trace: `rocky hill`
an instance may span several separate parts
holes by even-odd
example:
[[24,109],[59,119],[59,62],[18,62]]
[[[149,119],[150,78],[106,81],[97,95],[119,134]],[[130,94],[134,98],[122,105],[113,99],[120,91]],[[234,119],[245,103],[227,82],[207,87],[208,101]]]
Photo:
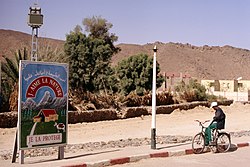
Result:
[[[0,29],[0,60],[2,59],[3,55],[4,55],[11,58],[15,56],[13,55],[19,50],[17,49],[23,50],[25,46],[25,48],[29,51],[31,50],[31,36],[32,35],[21,32],[9,30],[6,30]],[[59,48],[63,48],[64,41],[60,40],[53,39],[49,38],[40,38],[39,36],[38,43],[39,47],[48,47]]]
[[139,45],[123,44],[117,45],[123,50],[119,53],[113,57],[114,64],[124,58],[134,54],[145,53],[152,55],[154,54],[152,50],[155,44],[158,48],[157,56],[157,60],[160,64],[161,72],[172,73],[184,73],[200,79],[235,79],[241,76],[244,79],[250,79],[250,71],[248,68],[250,64],[250,52],[249,50],[237,48],[229,46],[225,46],[221,47],[217,46],[207,46],[199,47],[188,44],[174,43],[165,43],[157,42],[153,44]]
[[[243,79],[250,79],[250,71],[248,68],[250,65],[250,51],[246,49],[237,48],[230,46],[207,46],[207,45],[200,47],[194,46],[190,44],[172,43],[166,43],[157,42],[153,43],[149,43],[144,45],[126,44],[118,44],[117,46],[121,48],[121,52],[113,56],[112,61],[114,65],[118,63],[121,60],[135,54],[145,53],[153,57],[153,52],[152,50],[155,44],[158,47],[157,60],[159,62],[162,73],[180,73],[187,74],[193,77],[201,79],[235,79],[239,77],[243,77]],[[30,48],[31,39],[31,35],[15,31],[7,30],[0,30],[0,59],[2,55],[13,56],[13,52],[24,47]],[[49,43],[51,47],[63,47],[64,41],[46,38],[39,38],[39,45],[45,42]]]

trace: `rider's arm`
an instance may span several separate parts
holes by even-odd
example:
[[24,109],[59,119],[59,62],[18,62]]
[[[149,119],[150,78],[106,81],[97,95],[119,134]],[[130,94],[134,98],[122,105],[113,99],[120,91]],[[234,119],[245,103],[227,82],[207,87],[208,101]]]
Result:
[[215,121],[219,121],[221,118],[222,113],[221,110],[217,109],[219,110],[216,110],[215,115],[213,118],[213,123]]
[[218,115],[219,115],[217,111],[216,110],[215,115],[213,118],[213,122],[218,120]]

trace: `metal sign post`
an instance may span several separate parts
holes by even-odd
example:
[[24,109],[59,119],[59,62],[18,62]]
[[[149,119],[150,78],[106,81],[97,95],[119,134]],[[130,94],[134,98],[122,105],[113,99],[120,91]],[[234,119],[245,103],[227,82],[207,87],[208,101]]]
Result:
[[[32,33],[31,50],[31,61],[37,61],[38,42],[38,30],[43,24],[43,15],[41,13],[41,8],[36,4],[35,3],[33,7],[30,7],[30,13],[28,15],[28,24],[32,29]],[[24,150],[19,150],[19,162],[20,164],[24,164]],[[20,83],[19,85],[19,91],[20,89]],[[20,128],[18,132],[20,133]],[[21,112],[19,109],[18,112]],[[19,100],[20,102],[20,99]]]
[[157,47],[155,46],[153,50],[154,51],[153,62],[153,77],[152,94],[152,117],[151,134],[151,149],[156,149],[156,59]]

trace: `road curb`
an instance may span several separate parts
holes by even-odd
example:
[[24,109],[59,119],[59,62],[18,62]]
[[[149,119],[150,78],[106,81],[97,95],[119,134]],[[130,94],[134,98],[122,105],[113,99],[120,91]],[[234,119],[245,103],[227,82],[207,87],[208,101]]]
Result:
[[237,146],[239,148],[249,146],[249,142],[245,142],[247,143],[238,143]]
[[[76,165],[72,165],[62,166],[65,167],[102,167],[116,165],[133,162],[135,162],[139,161],[143,159],[156,158],[168,157],[181,156],[194,154],[192,149],[187,149],[183,150],[169,151],[157,152],[153,153],[136,155],[125,157],[117,158],[106,160],[99,161],[92,163],[81,163]],[[236,144],[236,147],[239,148],[250,146],[250,142],[246,142],[244,143],[240,143]]]

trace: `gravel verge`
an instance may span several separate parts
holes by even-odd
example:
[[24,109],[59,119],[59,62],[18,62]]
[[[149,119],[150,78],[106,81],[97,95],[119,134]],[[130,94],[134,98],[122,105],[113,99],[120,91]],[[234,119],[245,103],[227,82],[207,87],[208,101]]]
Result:
[[[150,145],[152,139],[148,138],[129,138],[127,139],[122,139],[113,141],[103,142],[104,141],[98,142],[92,142],[80,144],[68,144],[65,148],[65,153],[90,152],[88,151],[91,151],[102,150],[110,148],[121,148],[133,146],[133,147],[137,147],[145,145]],[[189,142],[192,140],[192,136],[172,136],[169,135],[165,136],[157,136],[156,140],[157,144],[165,144],[182,143]],[[25,150],[25,157],[47,156],[50,156],[58,153],[58,147],[50,147],[46,148],[41,148]],[[10,160],[12,156],[12,150],[1,150],[0,153],[0,159],[3,160]],[[230,132],[231,137],[236,138],[246,136],[250,136],[250,131],[241,131],[239,132]]]

